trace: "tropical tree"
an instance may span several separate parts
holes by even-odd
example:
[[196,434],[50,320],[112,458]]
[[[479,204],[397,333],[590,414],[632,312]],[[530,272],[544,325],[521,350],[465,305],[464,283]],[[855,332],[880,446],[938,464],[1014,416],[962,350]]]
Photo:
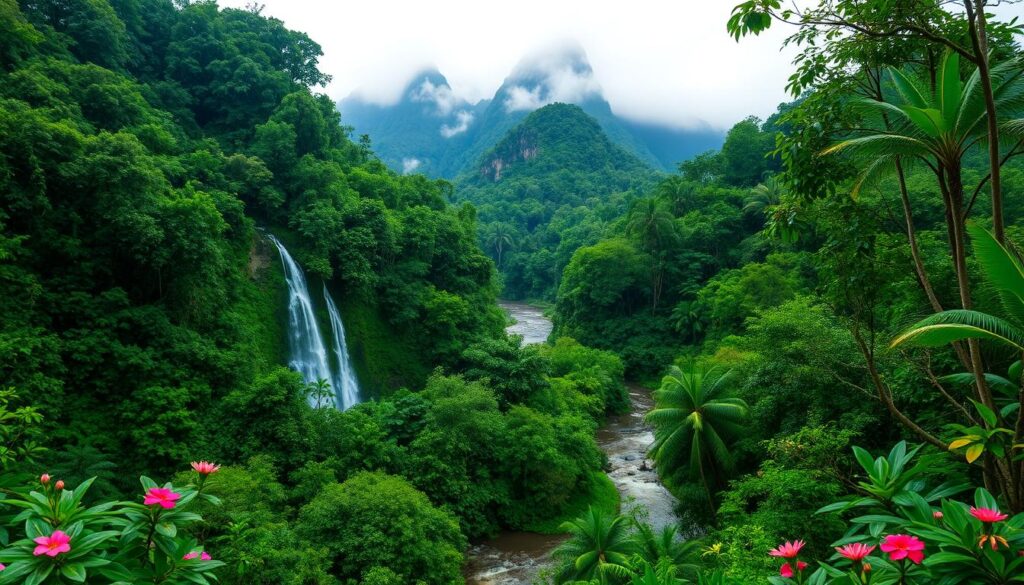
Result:
[[[922,320],[897,336],[891,346],[911,345],[936,347],[964,340],[991,341],[1009,349],[1019,357],[1024,356],[1024,264],[1018,254],[997,241],[993,234],[974,223],[967,228],[972,240],[975,255],[986,282],[998,295],[1002,311],[999,315],[964,309],[942,311]],[[989,485],[998,486],[1014,511],[1024,510],[1024,460],[1016,454],[1024,438],[1024,420],[1021,408],[1024,398],[1021,388],[1021,362],[1017,361],[1010,369],[1009,378],[990,373],[985,374],[986,384],[995,391],[991,406],[974,401],[978,416],[967,416],[973,426],[956,425],[960,435],[949,444],[950,449],[965,448],[969,463],[981,459]],[[947,382],[969,379],[970,373],[944,377]]]
[[592,506],[580,517],[562,524],[561,530],[570,534],[569,539],[553,551],[553,557],[562,561],[556,576],[556,583],[569,583],[577,581],[596,581],[602,584],[623,582],[631,577],[630,558],[639,551],[631,533],[629,518],[622,516],[610,517]]
[[664,567],[670,567],[673,576],[695,577],[700,572],[699,558],[702,543],[698,540],[684,540],[675,525],[666,525],[659,531],[654,530],[649,524],[637,521],[635,537],[639,550],[639,554],[651,566],[660,570]]
[[699,480],[705,489],[710,510],[714,514],[714,488],[723,482],[725,474],[733,465],[728,442],[739,434],[749,411],[746,402],[730,394],[731,371],[723,371],[716,367],[708,368],[691,361],[683,368],[672,366],[654,395],[656,407],[648,413],[646,419],[654,425],[655,437],[651,452],[663,477],[676,479],[681,471],[688,468],[690,479]]
[[642,249],[650,255],[651,259],[650,269],[652,312],[657,309],[663,287],[665,256],[668,245],[676,240],[677,233],[673,214],[657,198],[645,198],[636,202],[627,216],[626,234],[636,239]]
[[514,246],[514,231],[507,223],[497,223],[489,224],[484,235],[485,244],[486,248],[494,253],[497,266],[501,268],[504,252]]
[[766,214],[768,209],[779,204],[781,197],[785,192],[785,188],[783,183],[778,176],[773,175],[768,178],[751,189],[746,201],[744,208],[744,212],[755,214]]
[[680,175],[672,175],[660,183],[656,189],[656,197],[666,203],[672,213],[676,216],[680,216],[686,213],[693,203],[696,191],[696,184]]
[[[960,78],[960,60],[957,53],[950,52],[945,55],[937,72],[933,89],[930,79],[919,79],[891,67],[888,72],[897,95],[893,100],[863,99],[858,103],[886,120],[887,130],[875,131],[841,141],[825,150],[825,154],[849,152],[865,159],[864,169],[854,190],[855,196],[865,183],[893,171],[902,173],[902,165],[916,162],[924,165],[935,174],[946,211],[949,246],[957,279],[961,308],[971,310],[972,300],[966,261],[965,221],[983,181],[968,201],[962,174],[962,161],[967,152],[986,137],[986,108],[977,68],[964,83]],[[1019,62],[1013,59],[993,68],[991,74],[996,84],[996,102],[1004,112],[1015,111],[1024,101],[1024,80]],[[984,378],[984,368],[977,339],[968,339],[969,356],[959,351],[961,359],[975,375],[978,399],[991,409],[992,398]],[[1007,125],[1007,132],[1017,131],[1019,124]]]

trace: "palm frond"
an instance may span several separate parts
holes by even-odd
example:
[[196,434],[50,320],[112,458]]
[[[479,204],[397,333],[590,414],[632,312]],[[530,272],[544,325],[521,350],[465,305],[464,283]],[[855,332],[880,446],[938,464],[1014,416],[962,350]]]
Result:
[[961,309],[944,311],[924,319],[896,337],[891,343],[891,347],[907,344],[928,347],[940,346],[964,339],[979,339],[996,341],[1013,347],[1024,352],[1024,332],[1007,321],[981,312]]

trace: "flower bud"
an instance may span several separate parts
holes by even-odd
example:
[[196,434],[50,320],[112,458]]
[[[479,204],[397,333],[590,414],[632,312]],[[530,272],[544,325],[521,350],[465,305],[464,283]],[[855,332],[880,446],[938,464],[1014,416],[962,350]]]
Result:
[[50,484],[49,483],[52,477],[47,473],[43,473],[40,478],[40,482],[44,485]]
[[64,489],[65,484],[63,480],[58,480],[55,484],[55,489],[59,491]]
[[933,518],[937,520],[941,520],[944,516],[943,512],[939,511],[934,511],[933,514]]
[[872,566],[868,563],[863,563],[862,566],[862,571],[866,573],[871,572],[872,568]]

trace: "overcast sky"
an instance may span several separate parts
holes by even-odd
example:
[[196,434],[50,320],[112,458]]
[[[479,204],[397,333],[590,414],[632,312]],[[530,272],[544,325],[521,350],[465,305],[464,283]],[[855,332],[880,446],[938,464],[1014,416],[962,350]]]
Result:
[[[790,29],[776,23],[767,34],[735,42],[724,29],[735,0],[634,0],[628,3],[587,0],[433,0],[262,0],[264,14],[282,19],[288,27],[305,32],[323,47],[322,70],[334,77],[326,92],[337,100],[355,91],[377,104],[394,102],[412,75],[427,66],[436,66],[447,78],[456,94],[470,101],[491,97],[520,59],[549,45],[577,41],[587,51],[596,79],[615,112],[626,117],[684,127],[706,122],[723,129],[751,114],[766,118],[787,96],[783,88],[791,71],[792,51],[780,51],[781,41]],[[222,6],[242,7],[251,0],[220,0]]]

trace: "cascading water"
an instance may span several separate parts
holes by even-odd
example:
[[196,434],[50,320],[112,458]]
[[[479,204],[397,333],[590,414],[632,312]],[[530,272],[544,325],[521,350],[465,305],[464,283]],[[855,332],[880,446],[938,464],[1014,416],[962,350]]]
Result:
[[[289,318],[288,333],[290,356],[290,366],[301,374],[307,383],[315,383],[323,379],[331,384],[334,398],[331,402],[342,411],[359,402],[358,385],[349,359],[342,321],[333,300],[325,286],[323,291],[330,318],[334,354],[337,362],[336,370],[331,366],[329,354],[317,321],[304,272],[280,241],[272,235],[266,234],[278,249],[282,263],[289,294],[288,307]],[[314,406],[321,406],[322,397],[310,396],[310,403]]]
[[323,288],[323,293],[331,323],[333,345],[337,363],[335,375],[332,379],[332,385],[335,390],[337,405],[341,410],[345,410],[359,402],[359,393],[358,382],[349,357],[344,327],[342,320],[334,302],[325,284]]

